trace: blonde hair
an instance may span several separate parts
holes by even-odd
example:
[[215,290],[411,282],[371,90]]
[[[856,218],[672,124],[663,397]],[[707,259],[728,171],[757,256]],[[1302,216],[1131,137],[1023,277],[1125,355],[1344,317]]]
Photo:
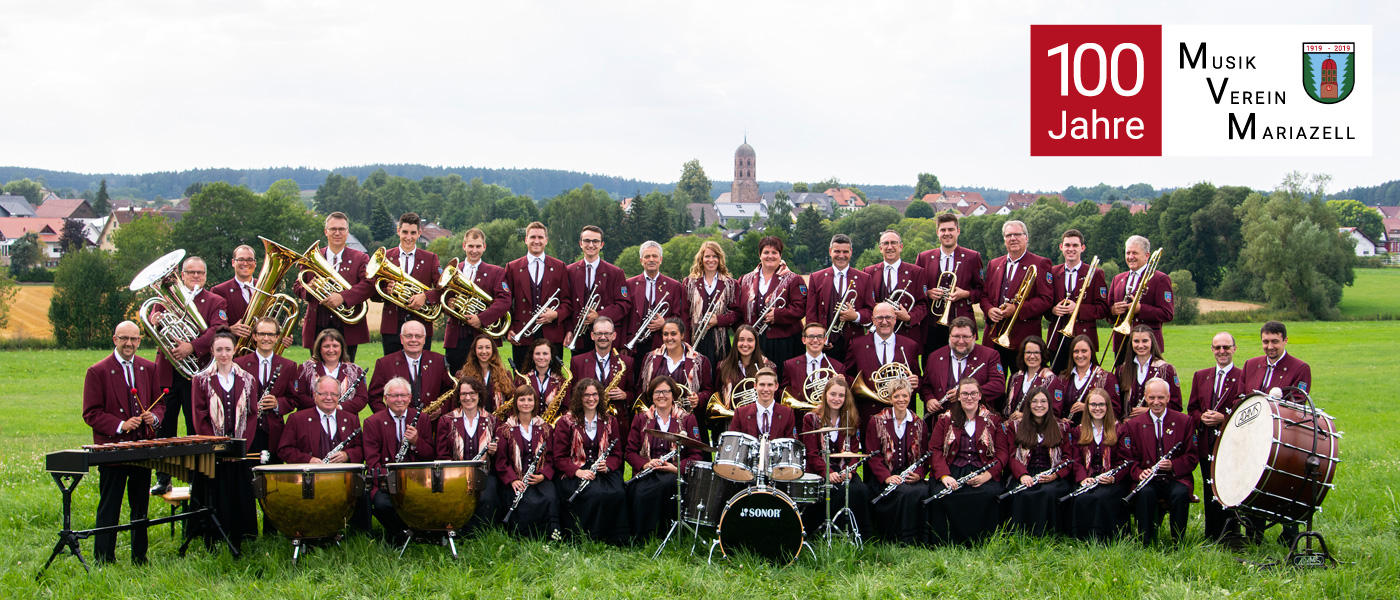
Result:
[[698,278],[702,277],[704,273],[703,256],[707,249],[715,253],[718,259],[718,264],[717,271],[718,275],[726,277],[731,277],[727,267],[725,254],[721,246],[713,240],[706,240],[702,244],[694,259],[689,276],[693,278]]

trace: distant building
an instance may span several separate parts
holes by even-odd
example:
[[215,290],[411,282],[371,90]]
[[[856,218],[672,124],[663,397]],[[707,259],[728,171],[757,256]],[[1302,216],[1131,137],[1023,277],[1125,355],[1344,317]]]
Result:
[[24,217],[0,217],[0,264],[8,266],[10,262],[10,246],[31,231],[38,233],[40,242],[43,247],[42,256],[44,257],[43,266],[51,268],[56,266],[61,256],[60,240],[65,220],[58,218]]
[[1361,257],[1374,256],[1378,248],[1377,244],[1364,233],[1355,227],[1340,227],[1339,232],[1350,237],[1356,241],[1355,251],[1356,255]]
[[725,201],[735,203],[758,203],[761,196],[756,178],[755,161],[756,157],[754,149],[748,144],[745,136],[744,143],[736,149],[734,160],[734,176],[729,197]]
[[109,218],[104,221],[94,244],[100,249],[110,252],[115,252],[113,236],[121,227],[144,215],[151,214],[162,215],[153,209],[147,208],[136,208],[127,203],[126,207],[114,209],[111,213]]
[[707,203],[692,203],[688,205],[691,214],[692,221],[696,230],[702,227],[715,226],[721,226],[721,221],[714,205]]
[[767,219],[768,212],[767,207],[763,204],[756,202],[754,203],[718,203],[714,206],[720,226],[727,229],[732,227],[736,220],[747,220],[752,226]]
[[189,212],[191,208],[191,202],[190,198],[182,198],[177,201],[172,201],[171,205],[159,209],[160,214],[164,216],[173,224],[179,222],[185,214]]
[[831,198],[833,202],[833,207],[836,212],[844,212],[864,207],[868,204],[862,198],[849,188],[830,188],[825,190],[825,194]]
[[361,243],[355,235],[347,233],[346,247],[348,247],[359,251],[369,253],[365,246]]
[[1380,206],[1376,209],[1382,214],[1383,218],[1400,218],[1400,206]]
[[420,230],[420,245],[425,247],[433,241],[443,237],[451,237],[454,233],[434,223],[425,223]]
[[1393,253],[1400,253],[1400,217],[1383,218],[1383,228],[1386,247],[1388,252]]
[[74,199],[62,199],[50,194],[49,198],[35,211],[38,217],[49,218],[72,218],[89,219],[97,217],[88,201],[80,198]]
[[[830,218],[834,216],[834,203],[832,198],[824,193],[789,193],[788,203],[792,206],[792,212],[794,216],[810,207],[814,209],[825,218]],[[762,194],[760,202],[765,208],[771,208],[776,201],[776,191]]]
[[24,196],[4,194],[0,194],[0,217],[36,217],[37,215],[33,206],[29,204],[27,200]]
[[1042,197],[1047,197],[1052,199],[1056,199],[1071,207],[1074,203],[1070,202],[1060,193],[1010,193],[1005,204],[1010,210],[1018,210],[1032,205]]

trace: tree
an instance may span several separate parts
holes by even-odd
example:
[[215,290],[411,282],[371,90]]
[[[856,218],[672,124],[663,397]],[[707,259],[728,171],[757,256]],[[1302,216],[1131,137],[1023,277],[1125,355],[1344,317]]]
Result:
[[916,199],[907,206],[904,216],[907,218],[917,218],[930,219],[935,217],[936,213],[931,204],[927,202],[920,200],[921,196],[916,195]]
[[462,249],[463,234],[459,233],[454,235],[441,237],[436,239],[429,243],[426,249],[439,257],[440,264],[444,269],[448,261],[453,258],[459,259],[459,262],[465,258],[465,253]]
[[1357,228],[1373,241],[1378,241],[1384,231],[1384,227],[1381,214],[1373,207],[1367,206],[1356,200],[1328,200],[1326,204],[1334,213],[1340,226]]
[[799,213],[793,235],[794,245],[807,248],[808,254],[807,260],[801,266],[801,271],[809,273],[824,267],[829,263],[829,256],[825,251],[829,244],[830,235],[819,214],[813,207],[809,207]]
[[208,182],[201,181],[197,181],[186,186],[183,192],[183,197],[188,198],[192,198],[200,193],[208,184]]
[[121,278],[130,281],[139,271],[171,250],[172,228],[165,217],[152,213],[146,213],[117,229],[112,236],[112,241],[115,248],[112,265]]
[[11,245],[10,252],[11,262],[10,271],[18,279],[23,281],[30,270],[41,264],[42,260],[42,245],[37,232],[29,231]]
[[803,182],[797,182],[792,185],[792,193],[810,193],[811,189],[807,183]]
[[775,200],[769,208],[768,214],[767,229],[771,229],[775,228],[785,233],[791,233],[793,227],[792,212],[792,206],[789,200],[788,194],[783,190],[779,190],[775,195]]
[[684,164],[682,173],[673,194],[677,199],[679,204],[684,206],[693,203],[712,203],[713,199],[711,195],[712,185],[698,159],[693,159]]
[[839,178],[834,176],[824,180],[809,185],[811,192],[822,193],[829,189],[839,189],[844,187]]
[[95,348],[109,345],[111,331],[126,315],[134,299],[134,294],[128,290],[129,280],[122,280],[111,266],[112,260],[107,252],[94,247],[70,253],[62,259],[55,274],[54,293],[49,309],[49,317],[58,346],[64,348]]
[[942,187],[936,175],[929,173],[919,173],[913,196],[916,200],[924,198],[927,194],[937,194],[942,192]]
[[19,286],[16,280],[7,273],[0,277],[0,329],[5,329],[9,327],[9,319],[10,308],[17,294]]
[[13,180],[5,184],[3,188],[5,193],[24,196],[30,204],[38,206],[43,198],[42,189],[43,187],[41,183],[26,178],[19,180]]
[[1288,310],[1297,315],[1327,319],[1339,316],[1336,306],[1341,301],[1343,285],[1353,285],[1355,258],[1352,240],[1338,233],[1335,217],[1322,201],[1324,187],[1330,178],[1321,174],[1310,178],[1293,171],[1269,197],[1256,193],[1250,195],[1239,208],[1245,245],[1241,253],[1240,273],[1254,282],[1245,289],[1247,294],[1257,300],[1268,301],[1271,306]]
[[203,258],[207,267],[210,285],[232,277],[231,262],[233,251],[237,246],[246,244],[256,249],[263,248],[259,236],[276,241],[290,248],[303,249],[319,238],[323,228],[322,220],[304,206],[298,198],[289,198],[281,194],[259,195],[244,187],[236,187],[224,182],[209,183],[198,195],[191,198],[191,210],[172,228],[172,247],[184,248],[188,254]]
[[296,181],[289,179],[283,179],[273,183],[263,195],[265,197],[278,202],[289,203],[301,203],[301,191],[300,186]]
[[582,229],[588,225],[595,225],[603,229],[605,243],[615,241],[608,238],[609,233],[616,234],[621,225],[622,213],[620,205],[605,191],[596,189],[590,183],[547,199],[541,215],[550,232],[551,254],[569,263],[582,254],[578,242]]
[[483,260],[489,264],[499,265],[503,267],[510,261],[523,256],[526,252],[522,227],[527,223],[506,219],[498,219],[483,224],[479,226],[485,236],[486,250],[483,254]]
[[108,192],[106,178],[102,179],[97,193],[91,200],[91,205],[95,215],[99,217],[109,215],[112,209]]
[[332,172],[318,188],[313,198],[313,204],[321,214],[328,215],[333,212],[341,212],[347,215],[352,223],[367,221],[368,213],[364,210],[365,206],[361,198],[361,192],[357,178],[353,176],[344,176]]
[[64,219],[64,223],[62,229],[60,237],[60,249],[61,253],[66,254],[74,250],[79,250],[87,245],[87,239],[85,233],[85,227],[82,222],[76,219]]
[[832,233],[845,233],[853,240],[853,255],[859,256],[866,248],[877,247],[880,234],[901,219],[900,215],[894,208],[882,205],[875,205],[858,210],[832,224]]
[[1174,315],[1172,323],[1176,325],[1190,325],[1196,322],[1200,314],[1199,309],[1198,296],[1193,276],[1188,270],[1177,270],[1169,273],[1174,293]]
[[1124,244],[1130,235],[1131,217],[1130,210],[1121,204],[1113,203],[1109,211],[1100,218],[1097,228],[1092,232],[1085,232],[1088,237],[1086,241],[1089,256],[1098,255],[1104,261],[1120,258],[1124,255]]
[[395,221],[382,199],[375,199],[374,208],[370,216],[369,223],[372,244],[388,246],[388,240],[394,237],[396,232]]

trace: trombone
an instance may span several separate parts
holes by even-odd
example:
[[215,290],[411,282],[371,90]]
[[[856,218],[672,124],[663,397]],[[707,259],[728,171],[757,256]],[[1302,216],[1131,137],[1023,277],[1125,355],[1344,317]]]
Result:
[[[1141,299],[1147,283],[1155,273],[1162,253],[1162,248],[1158,248],[1151,254],[1143,272],[1142,277],[1133,293],[1128,309],[1121,315],[1119,315],[1112,328],[1112,333],[1121,335],[1123,340],[1129,339],[1134,320],[1139,312]],[[1115,357],[1121,351],[1115,346]]]
[[1056,348],[1054,356],[1049,364],[1053,367],[1057,363],[1060,349],[1065,342],[1073,338],[1078,314],[1087,291],[1100,262],[1099,256],[1095,255],[1078,293],[1073,311],[1068,316],[1068,320],[1061,329],[1058,322],[1065,316],[1057,317],[1055,333],[1059,334],[1062,338]]
[[[1003,312],[1003,320],[994,324],[992,330],[988,332],[988,337],[992,337],[996,344],[1005,348],[1013,349],[1012,343],[1010,339],[1010,333],[1033,287],[1038,276],[1038,269],[1036,265],[1028,265],[1024,274],[1023,279],[1014,298],[1009,303],[1003,303],[1000,307]],[[1004,314],[1011,304],[1015,304],[1015,309],[1009,317]]]
[[[396,264],[387,260],[385,248],[381,247],[374,253],[366,267],[366,276],[374,281],[374,287],[381,297],[409,312],[431,323],[441,315],[442,304],[430,304],[418,309],[409,308],[414,295],[428,292],[429,288],[404,271]],[[388,291],[381,285],[387,281],[393,285]]]
[[523,338],[533,336],[544,325],[539,320],[544,313],[558,308],[560,304],[558,297],[559,293],[557,289],[532,315],[530,319],[524,324],[519,332],[510,338],[512,343],[519,344]]

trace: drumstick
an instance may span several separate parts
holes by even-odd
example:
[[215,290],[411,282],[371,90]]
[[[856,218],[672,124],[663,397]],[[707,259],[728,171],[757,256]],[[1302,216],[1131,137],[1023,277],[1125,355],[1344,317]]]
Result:
[[[169,388],[163,388],[162,393],[147,406],[142,409],[142,414],[148,412],[153,408],[155,404],[161,401],[169,391]],[[152,435],[156,435],[157,431],[153,425],[147,423],[146,425]],[[132,393],[137,395],[138,405],[140,404],[139,399],[139,395],[136,388],[132,388]]]

